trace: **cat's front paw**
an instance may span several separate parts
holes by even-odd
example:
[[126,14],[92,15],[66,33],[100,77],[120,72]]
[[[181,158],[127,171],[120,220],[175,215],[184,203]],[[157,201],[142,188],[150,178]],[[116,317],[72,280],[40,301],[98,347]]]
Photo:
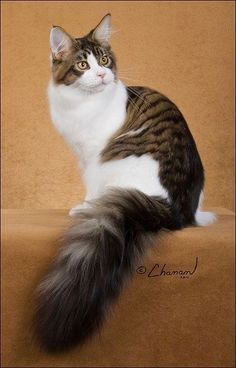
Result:
[[71,209],[69,212],[69,216],[74,217],[72,216],[76,216],[77,213],[81,210],[85,209],[89,207],[89,204],[86,202],[82,202],[84,203],[81,203],[72,208]]

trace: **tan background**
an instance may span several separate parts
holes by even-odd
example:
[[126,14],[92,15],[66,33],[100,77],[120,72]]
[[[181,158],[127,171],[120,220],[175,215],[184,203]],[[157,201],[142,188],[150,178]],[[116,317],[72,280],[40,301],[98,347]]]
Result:
[[46,97],[46,87],[50,75],[49,66],[49,51],[48,36],[52,24],[60,25],[73,35],[80,36],[88,32],[106,12],[112,12],[114,29],[119,31],[113,35],[112,44],[118,58],[120,68],[129,79],[127,84],[146,85],[154,88],[165,94],[177,104],[185,116],[198,146],[206,170],[206,185],[205,202],[207,206],[222,206],[233,209],[233,153],[234,131],[233,125],[234,49],[234,2],[204,2],[18,2],[3,2],[3,161],[3,207],[8,208],[69,208],[83,198],[83,190],[75,159],[63,140],[51,126]]

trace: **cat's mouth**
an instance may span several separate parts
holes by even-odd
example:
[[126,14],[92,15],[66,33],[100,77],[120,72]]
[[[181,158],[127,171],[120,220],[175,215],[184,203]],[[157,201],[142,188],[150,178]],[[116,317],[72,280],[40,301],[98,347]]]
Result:
[[96,93],[104,91],[107,87],[107,86],[111,84],[112,81],[102,81],[98,84],[94,85],[89,85],[79,84],[78,87],[82,90],[89,93]]
[[98,92],[103,91],[110,83],[111,85],[111,81],[105,81],[103,80],[102,82],[95,87],[94,88],[95,93],[96,91]]
[[75,88],[79,88],[82,91],[84,91],[88,93],[95,93],[104,91],[106,88],[114,82],[114,79],[110,78],[101,78],[100,80],[96,79],[94,80],[89,83],[79,79],[73,83]]
[[95,81],[97,82],[94,84],[96,86],[107,85],[111,83],[113,81],[109,78],[98,78],[100,79]]

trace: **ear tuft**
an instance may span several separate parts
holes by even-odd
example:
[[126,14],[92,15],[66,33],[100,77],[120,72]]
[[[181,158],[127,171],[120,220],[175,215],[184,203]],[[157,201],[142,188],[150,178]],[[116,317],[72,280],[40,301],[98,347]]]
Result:
[[107,45],[110,38],[111,32],[111,14],[109,13],[105,15],[100,22],[92,32],[92,37],[102,45],[106,46]]
[[53,56],[54,59],[63,60],[70,54],[73,44],[73,40],[61,27],[57,26],[53,26],[50,33],[50,45]]

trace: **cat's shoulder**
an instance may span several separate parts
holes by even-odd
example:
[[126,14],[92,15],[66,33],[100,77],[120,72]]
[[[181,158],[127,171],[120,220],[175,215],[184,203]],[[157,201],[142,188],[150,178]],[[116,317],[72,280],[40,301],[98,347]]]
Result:
[[127,86],[126,88],[129,97],[134,98],[136,97],[138,100],[138,98],[143,99],[141,98],[150,99],[161,99],[167,101],[172,104],[175,105],[173,101],[164,94],[157,90],[150,87],[144,86]]
[[128,99],[128,108],[132,109],[136,106],[141,107],[141,105],[146,105],[145,111],[146,111],[150,108],[157,107],[165,110],[166,109],[171,109],[171,110],[176,112],[177,114],[182,116],[182,115],[177,105],[169,98],[164,94],[152,88],[144,86],[127,86],[126,89],[127,89]]

